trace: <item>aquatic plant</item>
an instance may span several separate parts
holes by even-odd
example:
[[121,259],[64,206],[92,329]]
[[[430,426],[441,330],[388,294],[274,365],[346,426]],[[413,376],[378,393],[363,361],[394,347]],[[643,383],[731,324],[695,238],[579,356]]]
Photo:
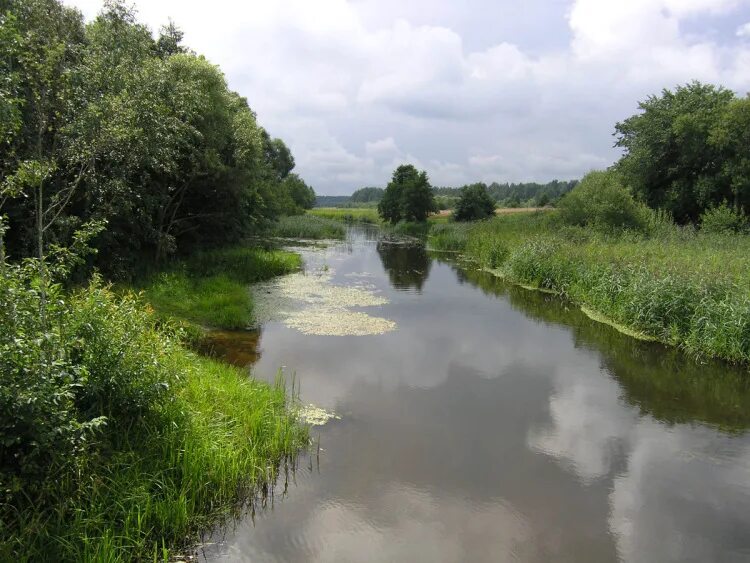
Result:
[[256,303],[256,318],[258,322],[278,321],[305,334],[335,336],[357,336],[379,334],[395,330],[396,324],[390,320],[360,311],[352,311],[351,308],[372,307],[387,304],[387,299],[375,293],[373,289],[364,285],[354,286],[341,286],[332,284],[333,270],[329,269],[312,273],[297,273],[255,285],[252,289],[254,299]]
[[364,208],[342,208],[323,207],[319,208],[315,208],[309,211],[308,215],[340,221],[348,223],[366,223],[377,224],[381,222],[376,208],[372,207]]
[[318,216],[314,214],[305,214],[280,218],[272,227],[270,233],[273,236],[285,238],[308,239],[343,239],[345,236],[345,229],[340,222],[329,218]]
[[561,224],[555,213],[536,213],[499,217],[473,225],[446,224],[433,227],[428,243],[434,249],[457,251],[511,281],[553,291],[608,318],[615,323],[667,343],[674,344],[695,355],[715,356],[737,362],[750,362],[750,235],[705,235],[692,229],[670,225],[655,219],[648,233],[636,233],[626,230],[605,232]]

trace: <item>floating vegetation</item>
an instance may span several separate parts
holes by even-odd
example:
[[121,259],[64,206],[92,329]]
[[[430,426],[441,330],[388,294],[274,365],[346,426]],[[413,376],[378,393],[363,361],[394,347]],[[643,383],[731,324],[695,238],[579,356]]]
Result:
[[373,286],[361,283],[354,286],[340,286],[332,284],[333,270],[329,268],[311,273],[297,273],[254,286],[252,290],[256,305],[255,314],[256,322],[278,321],[305,334],[332,336],[358,336],[382,334],[394,330],[396,326],[395,322],[360,311],[351,311],[352,308],[372,307],[387,304],[388,300],[376,293]]
[[297,415],[300,422],[312,426],[322,426],[331,420],[340,420],[341,417],[332,411],[328,411],[312,404],[303,405],[298,406]]

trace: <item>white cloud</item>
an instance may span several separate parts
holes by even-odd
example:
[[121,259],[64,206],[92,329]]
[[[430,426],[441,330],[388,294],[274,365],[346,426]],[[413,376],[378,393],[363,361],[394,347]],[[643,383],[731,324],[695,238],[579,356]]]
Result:
[[736,33],[738,37],[750,37],[750,22],[748,22],[738,28]]
[[[279,0],[274,2],[215,0],[210,11],[197,2],[170,0],[148,2],[138,1],[142,19],[155,30],[171,16],[184,30],[187,44],[224,68],[231,86],[247,97],[263,125],[290,144],[302,175],[321,193],[347,193],[360,186],[384,184],[390,174],[385,165],[403,159],[424,165],[435,184],[443,185],[481,180],[517,181],[575,177],[594,167],[606,166],[616,158],[611,136],[615,122],[635,112],[639,98],[694,79],[721,83],[744,94],[750,87],[750,44],[719,33],[721,40],[708,39],[712,17],[750,18],[748,0],[576,0],[569,3],[566,18],[543,3],[530,2],[528,10],[535,10],[522,44],[504,39],[512,35],[512,22],[495,23],[508,15],[508,0],[483,4],[486,17],[479,19],[452,3],[419,3],[411,10],[393,2]],[[100,3],[92,0],[66,0],[93,17]],[[750,34],[745,24],[736,35]]]

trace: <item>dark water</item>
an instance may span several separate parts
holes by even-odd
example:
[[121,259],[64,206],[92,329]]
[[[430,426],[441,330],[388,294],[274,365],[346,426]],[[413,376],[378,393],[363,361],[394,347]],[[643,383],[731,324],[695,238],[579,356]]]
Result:
[[[351,272],[364,273],[391,302],[373,312],[396,322],[398,330],[378,336],[307,336],[277,323],[268,323],[260,333],[256,376],[272,376],[280,365],[302,382],[302,400],[335,410],[343,417],[319,429],[322,452],[302,459],[285,495],[280,482],[272,504],[237,523],[203,553],[211,561],[560,561],[591,562],[750,561],[750,389],[744,372],[719,363],[700,363],[673,350],[627,338],[555,298],[507,285],[484,273],[458,267],[421,249],[376,243],[373,236],[357,230],[346,243],[329,250],[323,260],[335,271],[334,284],[351,284]],[[244,343],[223,351],[240,363],[252,362],[254,341],[247,337]]]

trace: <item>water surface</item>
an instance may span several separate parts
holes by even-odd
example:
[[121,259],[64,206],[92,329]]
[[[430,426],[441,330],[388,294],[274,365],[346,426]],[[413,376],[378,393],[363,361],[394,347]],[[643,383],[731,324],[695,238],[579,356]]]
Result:
[[379,242],[374,231],[354,229],[347,240],[324,251],[304,250],[308,271],[325,268],[337,285],[366,284],[390,302],[367,311],[396,322],[396,331],[370,336],[311,336],[273,321],[234,345],[222,334],[223,355],[252,369],[257,377],[272,378],[279,366],[301,382],[302,400],[335,411],[342,417],[312,431],[322,450],[304,455],[289,482],[277,484],[273,501],[213,539],[202,555],[210,561],[557,561],[594,562],[749,561],[750,552],[750,387],[744,372],[721,363],[701,362],[660,345],[636,341],[592,320],[558,298],[507,285],[496,278],[420,248]]

